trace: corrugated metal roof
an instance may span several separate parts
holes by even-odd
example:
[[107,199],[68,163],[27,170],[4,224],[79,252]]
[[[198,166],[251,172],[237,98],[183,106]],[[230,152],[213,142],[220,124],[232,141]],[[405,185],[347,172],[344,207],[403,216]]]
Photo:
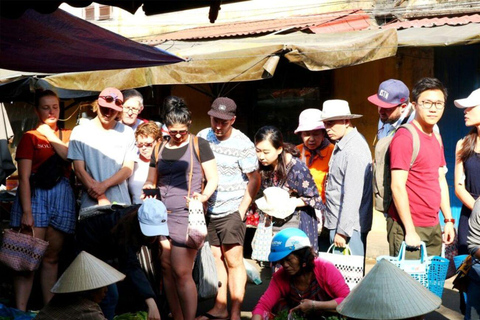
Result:
[[356,10],[348,10],[315,15],[288,17],[289,18],[237,22],[226,24],[217,24],[210,26],[200,27],[138,39],[137,41],[151,45],[157,44],[167,40],[188,40],[212,38],[222,38],[240,36],[258,35],[292,29],[309,29],[316,33],[346,31],[350,31],[364,29],[377,24],[363,11],[358,9]]
[[466,15],[450,17],[439,17],[431,18],[413,19],[406,21],[399,21],[391,23],[386,24],[381,26],[382,29],[386,29],[391,28],[400,29],[432,27],[444,26],[445,25],[453,26],[466,25],[472,23],[480,23],[480,14],[474,14],[472,15]]

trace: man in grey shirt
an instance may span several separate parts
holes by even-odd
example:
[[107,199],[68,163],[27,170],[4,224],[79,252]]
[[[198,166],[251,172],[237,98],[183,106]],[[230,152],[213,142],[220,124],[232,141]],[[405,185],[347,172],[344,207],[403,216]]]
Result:
[[[131,128],[115,120],[122,110],[123,96],[117,88],[106,88],[100,94],[95,109],[97,116],[90,121],[74,128],[71,136],[67,158],[73,160],[76,175],[83,184],[84,190],[81,199],[81,209],[92,207],[98,205],[107,205],[114,202],[122,204],[130,205],[131,201],[126,180],[131,175],[134,163],[137,159],[134,134]],[[83,210],[81,210],[80,218],[82,218]]]
[[330,242],[339,248],[344,248],[348,244],[353,255],[365,255],[367,235],[371,228],[373,215],[372,172],[372,157],[366,140],[351,123],[351,119],[362,117],[361,115],[351,114],[348,102],[343,100],[328,100],[324,102],[322,118],[329,138],[335,145],[329,164],[329,171],[326,184],[326,200],[325,227],[330,231]]

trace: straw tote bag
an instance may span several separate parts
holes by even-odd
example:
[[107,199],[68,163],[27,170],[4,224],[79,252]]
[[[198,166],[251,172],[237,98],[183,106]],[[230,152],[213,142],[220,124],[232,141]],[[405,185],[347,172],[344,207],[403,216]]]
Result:
[[35,238],[33,228],[32,231],[32,235],[25,234],[10,229],[4,230],[2,245],[0,248],[0,262],[12,269],[16,271],[33,271],[39,268],[44,254],[48,246],[48,242],[38,238]]
[[[207,229],[204,211],[204,206],[202,202],[193,198],[188,201],[188,208],[189,212],[188,219],[188,223],[186,239],[186,245],[197,250],[202,248],[203,246],[208,232]],[[193,172],[193,139],[191,136],[190,143],[190,168],[188,186],[188,190],[187,197],[190,197],[191,187],[191,183]]]

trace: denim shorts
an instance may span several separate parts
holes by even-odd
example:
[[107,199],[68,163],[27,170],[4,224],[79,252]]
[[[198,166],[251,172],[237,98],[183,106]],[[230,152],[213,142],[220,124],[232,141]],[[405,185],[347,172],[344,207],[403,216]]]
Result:
[[[31,203],[32,213],[35,227],[45,228],[51,226],[61,231],[69,234],[73,234],[75,230],[76,219],[75,204],[75,199],[73,191],[67,178],[62,178],[58,184],[49,190],[36,188],[32,190]],[[19,197],[19,192],[17,195],[12,206],[10,218],[10,225],[13,227],[20,227],[23,210],[22,209]]]

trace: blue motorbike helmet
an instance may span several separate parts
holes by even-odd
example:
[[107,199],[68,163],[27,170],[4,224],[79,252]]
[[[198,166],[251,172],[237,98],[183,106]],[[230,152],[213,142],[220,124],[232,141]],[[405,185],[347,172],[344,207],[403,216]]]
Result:
[[281,260],[287,256],[291,253],[297,250],[307,247],[311,247],[311,244],[307,235],[302,230],[295,228],[287,228],[282,230],[275,235],[272,240],[270,253],[268,259],[271,262],[276,262]]

